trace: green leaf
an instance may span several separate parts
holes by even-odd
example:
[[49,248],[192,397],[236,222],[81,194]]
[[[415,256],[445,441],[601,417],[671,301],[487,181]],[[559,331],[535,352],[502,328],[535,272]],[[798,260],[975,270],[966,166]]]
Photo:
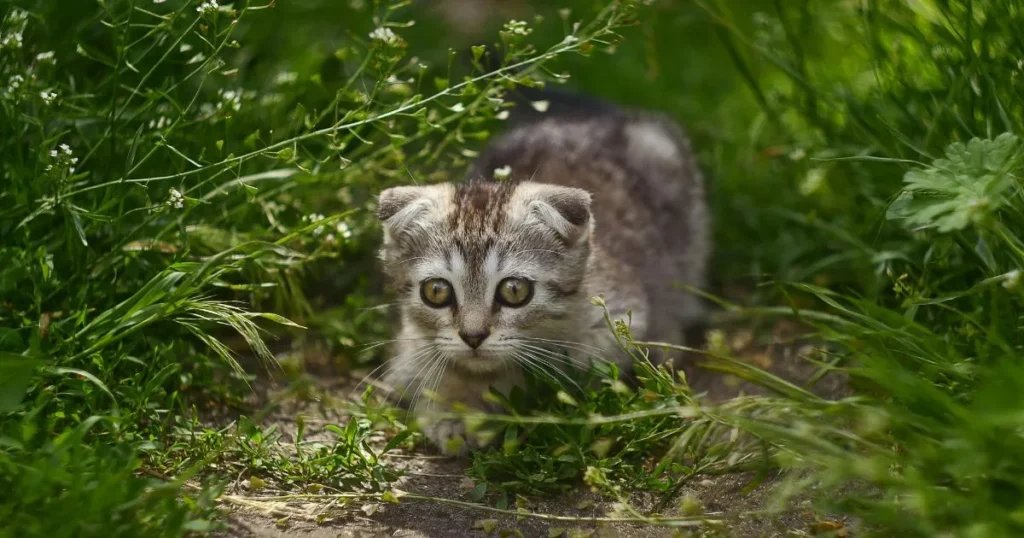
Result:
[[908,171],[904,177],[905,188],[888,208],[887,219],[903,220],[909,228],[934,228],[943,233],[961,230],[971,225],[987,222],[1008,200],[1011,188],[1017,182],[1013,173],[1018,164],[1021,154],[1017,136],[1006,132],[993,140],[973,139],[966,144],[954,143],[946,150],[946,158],[935,160],[931,167]]
[[567,393],[563,391],[559,391],[556,396],[558,400],[568,405],[575,407],[579,407],[579,403],[572,396]]
[[68,375],[68,374],[81,377],[90,382],[96,386],[110,397],[113,402],[115,407],[117,406],[117,400],[113,394],[102,381],[93,374],[84,370],[73,368],[66,368],[56,367],[49,370],[53,373],[60,375]]
[[385,447],[381,453],[383,454],[388,452],[392,450],[398,446],[408,438],[413,432],[406,430],[401,432],[389,440]]
[[480,483],[475,486],[468,494],[470,499],[476,502],[483,500],[488,488],[486,483]]
[[394,489],[383,493],[381,497],[382,501],[392,503],[399,503],[401,498],[406,495],[406,492],[398,489]]
[[7,352],[0,351],[0,413],[6,413],[14,411],[21,402],[31,384],[36,368],[43,363],[38,359]]
[[474,522],[472,528],[478,530],[482,530],[488,534],[492,533],[497,527],[498,521],[494,519],[481,519]]
[[595,454],[598,458],[602,458],[606,457],[612,446],[613,442],[609,439],[600,439],[591,444],[591,449]]
[[261,313],[257,313],[256,316],[272,321],[279,324],[295,328],[304,329],[306,328],[295,323],[280,315],[272,313],[263,312]]
[[486,45],[477,45],[471,47],[472,54],[473,56],[474,62],[478,62],[486,51]]
[[506,429],[502,446],[504,454],[510,456],[515,453],[519,445],[519,432],[517,426],[512,426]]

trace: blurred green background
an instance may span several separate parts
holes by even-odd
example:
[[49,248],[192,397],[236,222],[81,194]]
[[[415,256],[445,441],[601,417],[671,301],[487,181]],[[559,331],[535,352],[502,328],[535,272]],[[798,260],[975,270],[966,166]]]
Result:
[[[252,391],[281,362],[289,396],[304,402],[318,398],[308,372],[328,380],[363,375],[383,358],[391,321],[374,260],[380,233],[372,212],[374,196],[389,185],[460,178],[473,156],[502,125],[500,91],[517,84],[557,84],[620,104],[668,113],[689,131],[708,182],[714,213],[715,252],[712,289],[739,323],[755,328],[781,316],[809,324],[821,344],[814,366],[847,374],[857,392],[853,398],[822,399],[730,356],[730,342],[712,338],[718,368],[763,386],[774,395],[708,406],[669,374],[651,374],[641,394],[605,388],[587,402],[552,404],[557,412],[577,419],[695,405],[701,413],[617,423],[603,428],[537,426],[522,447],[476,455],[469,472],[480,484],[504,493],[560,491],[585,481],[612,498],[628,486],[672,495],[703,470],[726,473],[763,456],[765,466],[810,469],[809,481],[840,492],[820,497],[816,511],[858,516],[875,536],[1020,536],[1024,531],[1022,404],[1024,205],[1020,180],[1024,11],[1016,0],[649,0],[645,1],[333,0],[215,2],[192,0],[0,0],[0,522],[0,536],[127,536],[208,533],[219,524],[218,498],[237,477],[257,477],[286,492],[326,487],[386,491],[396,475],[369,447],[383,436],[412,449],[417,438],[398,417],[354,405],[356,419],[322,429],[331,441],[305,454],[265,423]],[[470,59],[485,44],[533,67],[495,77]],[[598,434],[623,443],[590,449]],[[648,466],[651,453],[678,459]],[[529,30],[510,31],[509,19],[525,21]],[[871,485],[872,492],[843,489],[850,483]],[[560,460],[546,455],[569,446]]]

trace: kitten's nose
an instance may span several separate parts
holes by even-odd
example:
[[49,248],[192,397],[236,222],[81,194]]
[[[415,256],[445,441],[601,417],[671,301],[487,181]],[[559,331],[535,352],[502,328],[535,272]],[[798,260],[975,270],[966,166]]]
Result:
[[491,333],[485,329],[481,331],[468,332],[463,330],[459,330],[459,335],[462,340],[473,349],[477,349],[490,334]]

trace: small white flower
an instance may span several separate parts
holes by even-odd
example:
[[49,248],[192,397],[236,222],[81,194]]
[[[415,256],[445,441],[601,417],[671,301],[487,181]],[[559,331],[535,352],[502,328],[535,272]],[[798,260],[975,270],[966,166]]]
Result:
[[344,222],[339,222],[336,227],[337,232],[345,239],[351,238],[353,234],[349,226]]
[[537,111],[542,113],[546,112],[549,108],[551,102],[544,100],[540,101],[536,101],[531,103],[532,107]]
[[505,31],[513,35],[524,36],[528,35],[533,31],[529,27],[528,29],[526,21],[511,20],[503,26]]
[[369,37],[374,40],[390,44],[394,44],[400,42],[400,38],[389,28],[385,27],[379,27],[369,34]]
[[169,197],[166,203],[167,205],[176,209],[182,209],[184,206],[184,197],[182,193],[173,187],[169,189]]
[[8,85],[8,93],[14,93],[19,90],[21,86],[24,82],[24,77],[18,74],[14,74],[9,78]]
[[575,36],[571,35],[567,35],[563,40],[563,44],[569,45],[577,42],[580,40]]
[[79,160],[77,157],[74,157],[70,159],[71,164],[77,164]]
[[297,81],[298,75],[296,72],[288,71],[284,71],[277,74],[275,78],[275,84],[280,85],[290,84]]
[[217,104],[217,109],[220,110],[226,108],[236,112],[240,111],[242,104],[242,92],[231,90],[221,90],[218,92],[222,101]]
[[161,130],[168,126],[172,123],[170,119],[164,116],[162,116],[155,120],[150,120],[147,126],[151,129],[157,130]]
[[0,41],[0,48],[5,48],[20,49],[23,44],[23,37],[21,32],[17,32],[4,36]]
[[196,9],[197,12],[204,15],[215,13],[219,10],[219,5],[214,1],[210,0],[199,5]]
[[69,156],[73,153],[70,147],[66,144],[60,144],[59,148],[63,154]]
[[57,150],[51,150],[50,153],[50,157],[52,158],[56,158],[58,157],[58,153]]
[[499,168],[494,169],[493,174],[495,180],[499,181],[503,181],[507,179],[511,176],[512,169],[510,165],[506,165]]
[[46,104],[51,104],[57,99],[57,94],[53,92],[44,91],[40,93],[40,97],[44,102]]
[[259,101],[260,105],[265,107],[274,105],[284,101],[284,96],[279,93],[265,93],[261,95]]
[[35,58],[37,62],[44,63],[51,63],[51,64],[55,63],[55,52],[51,51],[41,53],[37,54]]
[[496,117],[500,120],[506,120],[509,118],[510,114],[508,110],[504,110],[500,112],[499,112]]
[[11,26],[20,26],[27,22],[28,18],[28,13],[21,9],[15,8],[8,16],[7,20]]
[[463,103],[457,103],[450,108],[454,112],[459,113],[464,111],[465,107]]

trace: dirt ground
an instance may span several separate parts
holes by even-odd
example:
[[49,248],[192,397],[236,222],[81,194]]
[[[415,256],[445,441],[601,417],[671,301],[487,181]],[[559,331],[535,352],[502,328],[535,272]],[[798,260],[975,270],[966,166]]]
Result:
[[[222,535],[231,538],[305,536],[316,538],[389,536],[404,537],[501,536],[547,537],[552,536],[636,537],[687,536],[677,529],[629,524],[600,524],[515,518],[476,509],[433,502],[404,500],[397,504],[377,504],[376,510],[318,524],[310,521],[322,507],[310,508],[305,517],[282,517],[295,506],[264,503],[257,507],[232,504],[231,528]],[[784,514],[760,517],[744,515],[765,510],[779,493],[780,476],[759,477],[751,472],[695,477],[678,492],[678,499],[688,496],[699,500],[709,516],[723,523],[705,535],[698,530],[693,536],[730,536],[744,538],[807,536],[854,536],[849,522],[816,520],[797,503],[797,508]],[[738,355],[791,381],[804,382],[816,369],[800,356],[814,348],[794,337],[799,330],[791,325],[777,324],[766,341],[746,330],[728,330],[729,344]],[[405,473],[395,487],[410,493],[468,502],[467,494],[473,485],[465,475],[468,462],[425,453],[403,454],[393,454],[388,462]],[[582,487],[560,498],[532,499],[526,509],[535,513],[582,518],[605,517],[613,507],[610,502]],[[322,405],[294,403],[281,408],[272,419],[288,436],[298,414],[305,415],[307,425],[345,420],[335,412]],[[707,372],[694,383],[714,401],[742,393],[760,392],[757,388]],[[828,397],[841,397],[849,391],[842,376],[828,375],[813,387],[815,392]],[[342,398],[352,394],[351,382],[330,381],[328,376],[320,375],[320,389]],[[635,493],[630,503],[642,513],[655,510],[653,494]],[[228,494],[249,495],[241,483]],[[665,516],[683,515],[666,509]],[[665,506],[678,507],[677,498]]]

